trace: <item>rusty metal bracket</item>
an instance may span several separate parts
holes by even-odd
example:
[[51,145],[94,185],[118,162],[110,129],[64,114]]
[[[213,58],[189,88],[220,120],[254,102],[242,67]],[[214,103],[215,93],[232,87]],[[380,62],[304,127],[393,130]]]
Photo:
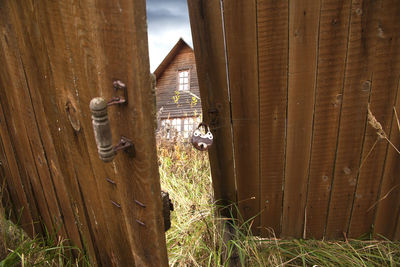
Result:
[[115,80],[114,82],[113,80],[113,87],[116,92],[120,90],[124,91],[123,92],[123,95],[118,96],[114,96],[107,102],[107,106],[115,105],[120,104],[126,104],[127,102],[127,89],[126,84],[119,80]]
[[118,151],[122,150],[127,153],[130,155],[128,156],[134,157],[135,155],[135,148],[133,142],[129,139],[127,137],[121,136],[121,138],[118,144],[117,144],[113,147],[113,151],[116,153]]

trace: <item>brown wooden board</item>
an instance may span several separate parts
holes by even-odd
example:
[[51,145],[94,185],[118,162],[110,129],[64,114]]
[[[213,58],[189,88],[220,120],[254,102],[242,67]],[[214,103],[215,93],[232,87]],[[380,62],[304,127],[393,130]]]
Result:
[[[1,159],[5,177],[4,178],[9,189],[10,196],[12,201],[13,209],[15,213],[14,215],[16,220],[14,222],[21,226],[30,237],[32,237],[37,233],[41,233],[41,228],[39,224],[34,225],[34,222],[38,220],[37,212],[35,203],[28,204],[27,195],[24,190],[23,184],[21,181],[21,177],[16,160],[14,150],[12,146],[2,106],[0,101],[0,134],[2,142],[2,149],[3,151]],[[40,232],[34,230],[40,227]],[[24,189],[29,191],[29,187]]]
[[340,121],[338,143],[330,199],[328,217],[326,225],[325,236],[330,239],[343,238],[347,233],[353,198],[359,166],[361,161],[362,145],[364,136],[368,102],[371,88],[372,70],[372,64],[376,39],[374,32],[377,24],[376,13],[378,2],[356,0],[352,2],[346,67],[344,85],[343,100]]
[[[400,46],[398,40],[400,36],[399,26],[400,12],[400,6],[397,1],[391,1],[385,0],[373,11],[379,14],[377,28],[372,29],[378,38],[376,42],[376,48],[374,52],[373,73],[370,101],[370,110],[382,127],[385,133],[389,134],[391,130],[393,111],[393,107],[395,104],[399,75],[400,75]],[[375,203],[378,199],[379,190],[388,147],[388,141],[378,137],[376,129],[369,123],[366,130],[364,142],[364,148],[362,156],[363,164],[360,168],[360,171],[357,183],[349,229],[349,237],[358,237],[366,233],[371,233],[376,207]]]
[[[381,185],[380,194],[375,204],[374,202],[373,209],[376,205],[376,215],[374,225],[375,238],[384,237],[392,240],[395,237],[396,229],[400,212],[400,183],[399,179],[400,165],[400,153],[396,149],[398,150],[400,146],[400,131],[399,122],[394,114],[391,124],[391,132],[389,138],[394,147],[389,146]],[[400,108],[400,103],[399,92],[400,84],[397,85],[397,98],[395,108],[397,115]],[[399,79],[398,83],[400,83]]]
[[[94,171],[97,178],[103,181],[108,178],[116,182],[117,189],[110,189],[108,196],[110,201],[115,197],[119,197],[122,213],[124,219],[119,226],[127,228],[127,236],[132,249],[136,265],[161,266],[167,265],[167,260],[164,230],[162,218],[161,198],[154,133],[154,101],[151,88],[148,57],[145,1],[131,1],[124,0],[116,2],[100,2],[97,7],[96,18],[101,49],[98,72],[99,90],[92,88],[87,89],[92,97],[100,95],[110,98],[114,93],[111,87],[113,80],[118,79],[127,84],[128,102],[126,106],[110,108],[110,117],[115,143],[122,135],[131,139],[135,145],[136,153],[135,158],[130,158],[122,153],[114,160],[115,164],[94,164],[98,169]],[[96,151],[93,136],[88,142],[89,152]],[[90,99],[85,99],[82,94],[82,105],[88,105]],[[146,208],[139,206],[135,200],[145,204]],[[90,152],[91,159],[95,163],[95,155]]]
[[240,214],[245,222],[250,220],[253,227],[253,233],[257,234],[259,232],[260,220],[259,212],[260,196],[259,187],[260,183],[259,170],[259,135],[258,70],[257,47],[256,3],[253,1],[223,1],[223,11],[227,56],[229,84],[228,89],[230,96],[232,115],[232,121],[234,148],[234,164],[237,188],[237,198]]
[[[395,231],[393,239],[394,241],[398,241],[400,238],[400,224],[397,224],[396,231]],[[399,218],[399,217],[396,218],[398,222]]]
[[331,188],[331,184],[336,153],[339,120],[342,103],[344,73],[345,69],[350,13],[350,1],[323,0],[321,4],[321,10],[319,31],[318,62],[318,70],[317,74],[313,126],[313,137],[311,147],[311,154],[309,172],[308,193],[306,203],[305,237],[319,239],[323,237],[328,209],[328,204]]
[[[39,85],[30,91],[34,102],[38,122],[40,126],[43,141],[47,151],[47,156],[51,161],[51,170],[56,181],[63,181],[64,185],[56,184],[56,188],[60,197],[62,196],[64,200],[69,198],[73,212],[70,216],[78,227],[82,241],[92,258],[93,265],[101,258],[100,264],[106,265],[111,264],[109,249],[100,254],[97,246],[106,246],[109,238],[98,238],[99,233],[103,235],[108,232],[104,228],[102,209],[93,210],[92,205],[87,205],[83,201],[82,191],[86,198],[95,197],[97,203],[99,197],[94,194],[85,194],[88,190],[93,192],[94,177],[87,158],[78,157],[79,153],[85,154],[83,148],[78,146],[82,143],[79,133],[79,121],[76,110],[79,99],[76,93],[74,82],[77,78],[72,76],[73,68],[68,64],[71,64],[69,55],[66,51],[65,33],[61,24],[61,19],[55,2],[51,5],[40,4],[36,6],[36,12],[32,14],[31,20],[40,32],[42,38],[36,38],[32,31],[27,33],[37,58],[36,63],[39,74],[31,70],[30,78],[34,84]],[[58,41],[50,43],[53,38]],[[79,181],[78,177],[85,177]]]
[[[2,39],[2,54],[3,70],[1,74],[2,89],[0,93],[3,110],[7,127],[10,132],[10,141],[13,146],[16,159],[21,176],[23,185],[28,195],[29,208],[36,213],[33,219],[39,223],[44,222],[51,230],[56,225],[60,226],[61,233],[65,233],[61,217],[57,205],[53,205],[51,210],[49,210],[48,201],[42,189],[42,180],[46,182],[49,178],[48,173],[41,173],[43,177],[40,177],[35,161],[35,152],[32,143],[38,141],[36,136],[32,136],[36,133],[34,128],[30,129],[35,121],[32,111],[32,106],[30,102],[30,98],[19,97],[19,94],[25,96],[28,84],[20,60],[21,55],[18,50],[16,42],[16,35],[15,30],[12,24],[5,24],[3,21],[2,26],[4,39]],[[3,6],[4,17],[7,18],[7,22],[12,21],[14,17],[12,10],[7,6]],[[48,193],[47,198],[54,194],[51,186]],[[27,126],[24,122],[25,118],[29,121]],[[57,216],[52,217],[51,212]],[[10,90],[10,88],[19,88],[17,89]],[[43,233],[39,229],[39,233]],[[48,163],[44,162],[45,166]]]
[[[6,14],[12,14],[12,26],[3,20],[1,26],[11,37],[2,39],[0,56],[9,62],[8,72],[0,71],[2,86],[0,92],[7,128],[13,131],[10,135],[16,152],[20,173],[27,173],[29,177],[23,176],[24,188],[33,188],[28,196],[38,207],[38,213],[47,215],[46,226],[50,228],[55,225],[48,214],[53,213],[63,215],[65,230],[63,237],[72,239],[73,243],[88,249],[93,264],[108,266],[167,266],[167,258],[161,208],[160,188],[155,147],[153,98],[150,85],[145,10],[145,1],[121,1],[115,2],[28,2],[8,1]],[[115,144],[123,134],[134,141],[137,157],[131,158],[121,151],[112,163],[104,163],[99,160],[93,134],[88,102],[99,95],[109,100],[115,93],[111,82],[120,78],[128,87],[128,105],[110,107]],[[23,88],[21,100],[17,96],[18,90],[13,88]],[[30,119],[28,125],[24,125],[24,116]],[[28,147],[30,153],[23,153]],[[11,39],[12,47],[7,46]],[[144,207],[136,203],[145,203]],[[49,187],[49,192],[42,193]],[[9,73],[14,74],[11,80]]]
[[[36,122],[29,128],[33,129],[37,128],[37,141],[32,142],[37,155],[37,167],[42,180],[43,187],[53,194],[47,197],[49,202],[59,206],[60,214],[63,220],[62,224],[66,229],[68,237],[74,244],[81,248],[83,247],[81,238],[81,234],[78,227],[81,223],[74,204],[72,200],[72,196],[67,191],[70,180],[63,176],[61,171],[56,152],[58,148],[50,135],[49,127],[46,118],[52,116],[59,117],[59,110],[47,104],[49,110],[45,114],[44,105],[39,94],[40,90],[48,90],[51,92],[46,94],[47,97],[54,93],[54,82],[52,85],[51,80],[54,73],[49,72],[48,58],[50,49],[45,49],[46,45],[44,39],[49,38],[45,33],[49,32],[49,27],[41,30],[38,18],[43,10],[42,6],[35,5],[36,12],[31,12],[31,10],[21,6],[19,2],[14,2],[11,8],[18,15],[14,25],[20,36],[19,41],[19,49],[22,55],[21,62],[27,81],[27,90],[25,98],[30,100],[32,107],[33,122]],[[50,124],[57,130],[59,136],[61,132],[61,125],[59,121]],[[65,155],[60,153],[61,161],[67,163],[64,159]],[[45,173],[49,173],[49,178],[46,179]],[[67,167],[67,164],[63,164],[62,167]],[[30,26],[24,27],[25,23]],[[42,154],[39,154],[42,149]],[[42,163],[45,160],[46,164]]]
[[[214,144],[209,151],[209,154],[214,192],[214,196],[218,204],[225,205],[231,204],[236,202],[236,194],[233,155],[229,94],[227,84],[227,80],[225,54],[220,1],[216,0],[189,0],[188,3],[197,68],[197,72],[201,96],[204,121],[210,124],[211,129],[214,136]],[[226,216],[231,215],[229,210],[225,209],[220,211]]]
[[289,20],[288,15],[289,10],[288,1],[281,1],[259,0],[257,3],[257,19],[259,84],[260,150],[260,196],[261,222],[261,235],[266,236],[271,235],[270,229],[274,230],[275,235],[279,236],[281,227],[281,219],[283,191],[285,152],[285,138],[287,99],[288,41]]
[[312,131],[312,125],[314,106],[314,97],[318,59],[317,54],[319,35],[319,31],[320,3],[315,1],[291,1],[289,8],[289,53],[288,86],[287,129],[286,156],[283,210],[282,235],[286,237],[299,237],[303,235],[304,219],[304,215],[307,191],[308,171],[311,147]]

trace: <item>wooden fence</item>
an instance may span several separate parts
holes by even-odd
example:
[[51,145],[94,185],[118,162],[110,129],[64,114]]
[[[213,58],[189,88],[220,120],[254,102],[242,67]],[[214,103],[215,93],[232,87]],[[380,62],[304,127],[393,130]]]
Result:
[[[400,239],[399,213],[400,209],[400,155],[387,141],[400,148],[399,126],[393,110],[400,111],[400,101],[398,97],[400,69],[400,2],[393,0],[357,0],[349,1],[327,0],[316,1],[298,0],[273,0],[235,1],[225,0],[189,0],[189,10],[205,121],[210,123],[215,137],[215,145],[210,152],[211,165],[216,198],[228,203],[237,201],[242,216],[247,220],[254,216],[253,227],[256,234],[269,235],[269,227],[280,237],[331,238],[358,237],[366,233],[379,234],[392,239]],[[368,107],[382,127],[384,134],[372,126],[372,116],[368,116]]]
[[[145,0],[91,1],[10,1],[0,1],[0,169],[3,199],[12,201],[13,217],[32,236],[48,231],[69,239],[71,243],[88,251],[93,266],[167,266],[167,257],[161,209],[160,188],[154,136],[154,111],[148,60]],[[136,156],[132,159],[122,152],[118,154],[112,163],[104,163],[99,158],[93,133],[89,105],[90,99],[101,96],[109,100],[115,93],[112,82],[118,78],[127,85],[128,103],[122,106],[113,106],[108,109],[115,144],[122,134],[132,140],[136,149]]]

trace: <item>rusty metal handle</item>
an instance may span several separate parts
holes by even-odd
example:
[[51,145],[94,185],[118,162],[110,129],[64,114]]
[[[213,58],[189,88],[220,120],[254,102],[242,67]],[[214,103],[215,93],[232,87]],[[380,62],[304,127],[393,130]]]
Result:
[[107,106],[107,101],[100,97],[96,97],[91,100],[90,104],[90,108],[92,115],[92,123],[99,156],[101,160],[105,162],[109,162],[113,160],[116,153],[113,147],[112,142],[112,137],[110,125],[108,117]]

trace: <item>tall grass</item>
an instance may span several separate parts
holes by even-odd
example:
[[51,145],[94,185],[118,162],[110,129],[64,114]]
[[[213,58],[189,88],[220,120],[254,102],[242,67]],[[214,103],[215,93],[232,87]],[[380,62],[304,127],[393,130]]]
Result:
[[207,153],[200,152],[178,142],[168,142],[164,141],[158,143],[159,166],[162,189],[169,192],[174,205],[174,212],[172,212],[172,227],[166,234],[170,266],[315,266],[400,266],[400,243],[383,240],[379,241],[369,240],[324,241],[310,240],[282,240],[274,238],[264,239],[252,236],[250,228],[251,220],[243,224],[239,224],[234,220],[228,220],[217,216],[217,206],[213,197],[212,185]]
[[[253,236],[250,229],[251,220],[240,224],[235,220],[217,217],[217,210],[225,207],[219,207],[214,199],[208,157],[207,153],[197,151],[177,140],[158,142],[159,169],[162,189],[169,192],[174,205],[174,212],[172,212],[172,227],[166,234],[170,266],[400,266],[400,243],[386,240],[357,240],[335,241],[300,240],[281,240],[276,238],[264,239]],[[77,248],[69,246],[67,241],[50,235],[43,239],[38,237],[31,239],[19,228],[9,221],[5,219],[4,212],[0,212],[0,266],[90,266],[86,257]]]
[[45,237],[41,237],[37,236],[33,239],[27,236],[25,232],[18,226],[6,218],[3,208],[0,216],[0,267],[19,266],[90,266],[89,261],[82,251],[76,247],[69,245],[67,240],[63,239],[55,234],[47,233]]

